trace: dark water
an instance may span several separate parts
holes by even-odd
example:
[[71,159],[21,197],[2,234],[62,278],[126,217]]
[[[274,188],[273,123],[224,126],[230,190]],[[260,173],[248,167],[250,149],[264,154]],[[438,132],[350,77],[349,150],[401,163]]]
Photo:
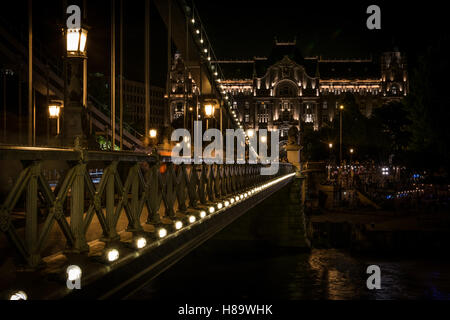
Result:
[[[427,299],[450,300],[450,263],[432,259],[381,259],[351,256],[347,251],[332,249],[315,249],[310,253],[289,253],[278,251],[268,251],[252,248],[246,249],[231,243],[227,251],[210,244],[195,251],[130,298],[142,300],[157,299],[184,301],[217,301],[223,299],[263,299],[286,300],[320,299],[341,300],[366,299],[403,299]],[[366,286],[366,270],[369,265],[378,265],[381,269],[381,290],[369,291]]]

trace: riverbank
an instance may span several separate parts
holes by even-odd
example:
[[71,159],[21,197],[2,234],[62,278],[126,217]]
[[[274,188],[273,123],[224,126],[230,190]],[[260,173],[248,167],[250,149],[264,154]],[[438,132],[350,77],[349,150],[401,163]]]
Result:
[[389,255],[430,254],[441,253],[448,249],[450,245],[448,234],[450,227],[450,214],[421,214],[403,213],[392,211],[368,210],[353,211],[347,210],[335,210],[333,211],[323,211],[319,214],[310,216],[308,232],[314,248],[344,248],[359,253],[375,253]]

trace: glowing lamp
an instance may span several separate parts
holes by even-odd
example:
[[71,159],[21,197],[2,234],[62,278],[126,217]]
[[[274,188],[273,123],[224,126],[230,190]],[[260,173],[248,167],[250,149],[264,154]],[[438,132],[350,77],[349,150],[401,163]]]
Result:
[[155,138],[157,137],[157,130],[153,129],[152,128],[149,132],[150,138],[154,139]]
[[118,250],[116,249],[109,249],[106,253],[106,257],[109,262],[113,262],[117,260],[118,260],[120,255]]
[[206,105],[205,106],[205,115],[208,117],[212,117],[214,114],[214,106],[210,104]]
[[49,112],[49,115],[50,119],[55,119],[59,118],[61,110],[61,106],[56,104],[50,104],[48,108]]
[[86,49],[87,37],[88,31],[82,28],[78,29],[66,29],[66,44],[67,56],[83,57],[87,56],[86,55]]

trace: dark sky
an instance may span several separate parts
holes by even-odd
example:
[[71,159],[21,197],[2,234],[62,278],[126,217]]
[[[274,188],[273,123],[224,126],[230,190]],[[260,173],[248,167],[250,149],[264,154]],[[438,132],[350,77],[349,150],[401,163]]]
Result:
[[[417,52],[437,34],[448,33],[446,11],[437,1],[329,1],[316,0],[304,1],[266,1],[244,0],[210,1],[197,0],[196,4],[218,55],[233,57],[257,56],[269,54],[274,37],[284,40],[291,40],[295,37],[304,56],[319,55],[334,57],[355,57],[367,55],[391,48],[394,42],[401,50]],[[365,13],[370,4],[380,5],[382,16],[382,31],[367,30],[366,21],[369,15]]]
[[[284,1],[226,0],[228,1],[198,0],[195,3],[217,56],[221,58],[250,58],[254,56],[268,56],[275,36],[280,40],[288,41],[297,38],[297,42],[304,56],[319,55],[326,57],[364,57],[392,48],[394,44],[412,57],[423,51],[432,40],[443,34],[448,34],[446,11],[438,1],[415,2],[411,1],[378,1],[374,2],[324,1],[313,0],[307,1]],[[110,0],[88,0],[88,23],[92,28],[89,34],[89,71],[109,74],[110,8]],[[137,80],[143,80],[144,46],[143,40],[144,24],[144,0],[129,0],[124,2],[125,28],[125,77]],[[34,0],[34,11],[35,37],[47,45],[55,56],[62,56],[62,38],[57,25],[63,21],[63,0]],[[166,69],[167,31],[155,7],[151,7],[151,75],[153,83],[163,86]],[[12,25],[26,27],[26,0],[1,1],[0,8],[0,15],[10,20]],[[367,15],[366,10],[370,4],[380,5],[382,12],[382,31],[371,31],[366,28]],[[69,4],[80,2],[75,0]]]

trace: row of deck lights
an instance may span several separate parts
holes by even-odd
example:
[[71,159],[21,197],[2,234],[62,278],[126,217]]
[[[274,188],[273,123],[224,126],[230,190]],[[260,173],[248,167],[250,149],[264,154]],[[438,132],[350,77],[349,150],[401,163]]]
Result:
[[[187,218],[187,222],[186,226],[181,220],[176,221],[173,226],[176,232],[182,231],[187,226],[192,225],[204,219],[209,215],[216,214],[229,208],[257,194],[278,183],[295,175],[295,173],[280,178],[268,183],[237,195],[231,198],[211,206],[206,210],[199,211],[196,215],[191,215]],[[118,260],[120,256],[119,251],[112,247],[105,252],[105,257],[108,262],[114,262]],[[147,245],[147,240],[143,237],[139,237],[134,240],[134,245],[136,249],[144,249]],[[161,239],[165,238],[170,234],[167,228],[160,228],[157,232],[157,236]]]
[[[292,173],[252,189],[236,195],[235,196],[211,206],[206,210],[199,211],[197,215],[190,215],[188,218],[188,223],[192,225],[207,217],[209,215],[217,214],[221,212],[225,211],[231,207],[256,195],[276,184],[290,178],[296,174]],[[68,281],[74,281],[81,279],[82,271],[80,267],[75,265],[72,265],[67,268],[66,272]],[[110,263],[112,263],[118,260],[120,256],[119,250],[115,248],[110,248],[105,251],[105,260]],[[134,240],[134,247],[138,250],[144,249],[148,244],[145,237],[136,237]],[[11,300],[27,300],[28,298],[27,294],[23,290],[17,291],[11,294],[9,298]],[[160,228],[157,233],[159,238],[162,239],[166,238],[170,234],[166,228]],[[183,230],[184,226],[182,221],[176,221],[174,225],[176,232],[179,232]]]
[[[233,197],[226,200],[220,202],[212,206],[208,207],[208,209],[198,212],[198,218],[195,214],[188,217],[188,225],[194,224],[205,218],[209,215],[217,214],[220,212],[228,210],[231,207],[257,194],[278,183],[295,175],[295,173],[293,173],[270,182],[237,195]],[[162,239],[168,236],[168,230],[165,228],[161,228],[158,232],[159,238]],[[176,221],[174,225],[176,231],[181,231],[185,227],[182,221]]]

